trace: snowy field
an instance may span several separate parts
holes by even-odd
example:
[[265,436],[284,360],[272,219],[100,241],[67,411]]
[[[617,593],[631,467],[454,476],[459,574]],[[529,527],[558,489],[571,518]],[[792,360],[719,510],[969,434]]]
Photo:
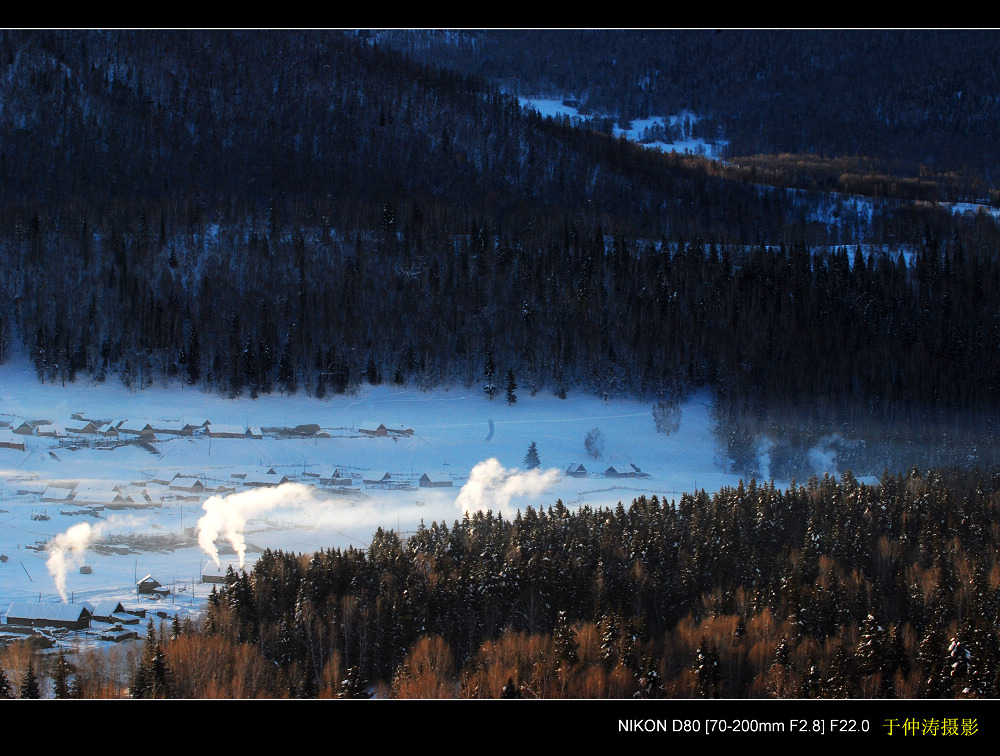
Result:
[[[202,576],[222,574],[229,565],[250,567],[264,547],[306,553],[329,547],[365,548],[378,526],[409,534],[423,521],[453,522],[469,510],[489,509],[511,518],[518,507],[552,505],[559,497],[569,507],[612,505],[646,494],[674,499],[697,488],[712,491],[739,481],[720,468],[706,394],[692,398],[681,407],[679,426],[671,434],[657,433],[650,402],[602,399],[571,393],[567,399],[522,391],[511,407],[500,393],[491,401],[478,386],[433,390],[363,385],[356,394],[319,400],[300,395],[228,399],[180,384],[131,391],[113,379],[97,385],[84,378],[67,385],[40,384],[27,360],[19,356],[0,368],[0,422],[3,439],[25,444],[24,449],[0,447],[0,554],[0,608],[5,612],[11,601],[94,603],[105,598],[181,614],[200,611],[211,588]],[[107,426],[202,427],[187,437],[156,431],[145,443],[125,432],[114,438],[65,430],[88,421]],[[136,582],[149,574],[171,593],[164,598],[137,597]],[[212,426],[260,429],[261,438],[222,438],[209,436]],[[273,469],[272,478],[290,481],[279,487],[254,487],[248,484]],[[523,461],[531,443],[536,442],[541,466],[528,472]],[[598,428],[597,459],[585,449],[585,436]],[[283,430],[302,425],[319,426],[319,433],[297,436]],[[349,479],[350,485],[328,485],[333,469]],[[585,478],[565,475],[573,462],[586,467]],[[605,477],[610,466],[617,466],[635,477]],[[421,487],[418,480],[425,474],[445,487]],[[366,435],[381,425],[392,430],[385,436]],[[35,432],[14,433],[25,421]]]

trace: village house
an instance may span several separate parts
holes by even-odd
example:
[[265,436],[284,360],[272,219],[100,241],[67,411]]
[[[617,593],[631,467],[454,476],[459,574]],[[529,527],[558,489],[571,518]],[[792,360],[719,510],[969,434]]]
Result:
[[102,505],[111,507],[124,504],[124,498],[119,491],[109,484],[86,484],[82,483],[74,489],[72,503],[86,505]]
[[349,486],[353,484],[350,475],[338,469],[332,471],[328,471],[315,474],[319,477],[319,481],[322,485],[333,486]]
[[450,477],[443,473],[423,473],[419,480],[419,487],[449,487],[453,486],[453,482]]
[[7,448],[21,451],[25,451],[26,447],[25,442],[13,433],[10,429],[5,428],[0,430],[0,448]]
[[189,425],[179,421],[170,421],[158,420],[150,423],[153,432],[168,435],[189,436],[193,434],[193,429]]
[[165,596],[171,593],[170,589],[164,587],[149,574],[137,582],[137,592],[141,595],[154,595]]
[[125,419],[116,426],[119,435],[124,434],[145,437],[154,435],[154,431],[152,425],[146,421]]
[[273,473],[255,473],[247,474],[243,481],[244,485],[250,487],[260,487],[277,486],[291,481],[286,475],[281,475]]
[[99,429],[98,425],[91,421],[84,421],[78,418],[72,420],[64,424],[65,429],[68,433],[83,434],[96,434]]
[[608,467],[604,472],[604,476],[607,478],[632,478],[636,477],[636,470],[633,466],[621,464],[617,464]]
[[84,604],[48,604],[21,602],[13,602],[7,610],[6,619],[6,625],[30,627],[45,627],[64,628],[70,630],[82,630],[90,627],[91,613]]
[[241,425],[227,424],[213,424],[207,428],[206,435],[212,438],[237,438],[241,439],[247,437],[247,428]]
[[205,484],[198,478],[182,476],[178,474],[169,483],[169,489],[173,491],[180,491],[190,493],[205,493]]
[[38,436],[59,438],[64,438],[68,435],[64,426],[59,423],[48,423],[50,424],[40,425],[36,429],[36,433]]
[[96,621],[109,623],[136,624],[140,623],[140,617],[129,613],[121,603],[112,599],[100,601],[90,609],[92,620]]

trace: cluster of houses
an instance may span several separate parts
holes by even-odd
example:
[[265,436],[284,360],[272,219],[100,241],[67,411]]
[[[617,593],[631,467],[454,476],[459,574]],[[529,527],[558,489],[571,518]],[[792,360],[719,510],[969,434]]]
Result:
[[[163,506],[180,501],[199,501],[203,496],[230,493],[241,489],[268,486],[277,486],[291,481],[288,476],[277,472],[272,467],[231,473],[228,479],[215,481],[178,473],[153,475],[152,480],[118,484],[107,481],[70,481],[48,482],[37,480],[17,480],[14,491],[19,495],[36,497],[40,503],[65,506],[61,514],[98,516],[102,510],[138,509]],[[333,482],[321,481],[324,485],[350,485],[350,477]]]
[[[382,471],[372,471],[362,475],[362,482],[366,487],[375,488],[413,490],[412,480],[406,477],[394,477],[390,472]],[[428,488],[449,487],[453,486],[453,480],[449,475],[442,473],[430,473],[424,472],[417,481],[419,487]]]
[[[180,474],[154,474],[152,479],[121,484],[105,481],[67,481],[17,480],[14,489],[18,495],[35,497],[39,503],[60,506],[62,515],[86,515],[100,517],[103,510],[140,509],[167,506],[175,502],[198,501],[207,496],[221,495],[254,488],[279,486],[297,480],[271,467],[230,472],[228,478],[216,479]],[[303,472],[304,479],[320,487],[341,490],[360,484],[370,488],[414,490],[413,481],[408,477],[394,477],[390,472],[380,471],[353,474],[341,467]],[[422,488],[452,487],[453,479],[448,474],[427,472],[421,475],[417,483]]]
[[[608,467],[601,473],[595,473],[602,475],[606,478],[642,478],[649,477],[648,473],[643,473],[639,467],[632,463],[626,464],[615,464]],[[565,473],[566,477],[585,478],[589,475],[587,468],[582,463],[572,463],[566,469]]]
[[127,419],[110,421],[86,418],[76,412],[68,421],[38,421],[18,420],[13,422],[6,428],[0,428],[0,447],[14,448],[24,451],[24,436],[49,437],[59,439],[78,437],[89,437],[111,441],[123,438],[127,439],[156,440],[158,436],[188,436],[201,435],[211,438],[241,438],[262,439],[264,434],[261,427],[226,424],[215,424],[208,420],[193,422],[158,420],[139,420]]
[[[94,631],[103,640],[119,641],[138,637],[138,627],[147,614],[146,609],[140,608],[126,609],[121,602],[113,599],[100,601],[95,604],[87,603],[48,603],[12,602],[7,609],[4,623],[0,628],[8,632],[31,633],[43,628],[58,631]],[[149,574],[136,583],[137,594],[158,597],[169,595],[171,591],[164,587]]]

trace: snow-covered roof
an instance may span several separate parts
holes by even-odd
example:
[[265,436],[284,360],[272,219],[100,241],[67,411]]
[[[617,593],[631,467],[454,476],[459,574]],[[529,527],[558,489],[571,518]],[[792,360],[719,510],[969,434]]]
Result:
[[171,480],[169,484],[171,488],[185,488],[204,487],[204,483],[199,479],[194,477],[182,476],[178,474]]
[[633,466],[626,464],[616,464],[608,467],[605,472],[620,475],[634,475],[636,471]]
[[100,490],[75,490],[73,497],[74,503],[79,503],[83,504],[90,503],[110,503],[118,501],[122,498],[120,494],[112,488],[108,488]]
[[34,620],[75,621],[90,613],[85,604],[66,604],[58,603],[44,604],[24,602],[12,602],[5,615],[9,618],[27,619]]
[[119,432],[135,434],[140,434],[146,431],[153,431],[152,425],[148,421],[142,420],[131,420],[127,419],[120,422],[117,428]]
[[244,485],[251,486],[275,486],[289,481],[289,477],[273,473],[250,473],[243,480]]
[[118,493],[118,486],[109,482],[101,480],[85,480],[80,482],[73,488],[77,494],[86,492],[95,493]]
[[73,433],[96,433],[99,427],[94,423],[90,421],[82,421],[78,419],[74,419],[63,424],[66,431]]
[[233,424],[213,424],[207,428],[208,435],[215,437],[230,436],[244,436],[247,430],[245,426]]
[[180,421],[175,421],[157,420],[150,423],[155,432],[181,433],[190,429],[187,424]]
[[125,610],[121,602],[113,599],[106,599],[98,602],[89,609],[93,617],[109,617],[116,613],[124,613]]
[[422,474],[421,479],[425,479],[432,482],[452,482],[451,476],[445,473],[437,472],[426,472]]

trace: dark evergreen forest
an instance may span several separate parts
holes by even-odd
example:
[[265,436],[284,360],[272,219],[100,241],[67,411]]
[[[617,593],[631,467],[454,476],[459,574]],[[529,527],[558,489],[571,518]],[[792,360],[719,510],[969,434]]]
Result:
[[897,174],[974,169],[995,183],[1000,154],[993,136],[1000,112],[993,80],[1000,65],[994,30],[744,30],[591,30],[378,31],[377,39],[417,59],[490,78],[509,91],[528,96],[546,95],[576,101],[583,111],[625,121],[690,111],[698,115],[696,135],[728,141],[727,157],[786,153],[830,156],[863,155],[891,165]]
[[[907,198],[905,178],[875,175],[876,163],[807,165],[804,161],[727,167],[690,157],[661,155],[603,134],[524,112],[495,84],[409,57],[362,35],[334,32],[7,32],[0,39],[3,55],[0,250],[6,308],[0,326],[0,345],[22,340],[43,381],[119,379],[137,389],[174,378],[231,396],[275,392],[345,392],[362,381],[432,386],[444,381],[479,382],[489,353],[500,376],[512,370],[522,387],[663,397],[708,384],[737,406],[780,398],[793,405],[893,418],[956,412],[976,416],[996,408],[999,332],[992,297],[998,281],[996,222]],[[834,177],[870,194],[871,220],[838,222],[845,198],[822,191]],[[990,191],[989,175],[949,183],[928,173],[920,192]]]

